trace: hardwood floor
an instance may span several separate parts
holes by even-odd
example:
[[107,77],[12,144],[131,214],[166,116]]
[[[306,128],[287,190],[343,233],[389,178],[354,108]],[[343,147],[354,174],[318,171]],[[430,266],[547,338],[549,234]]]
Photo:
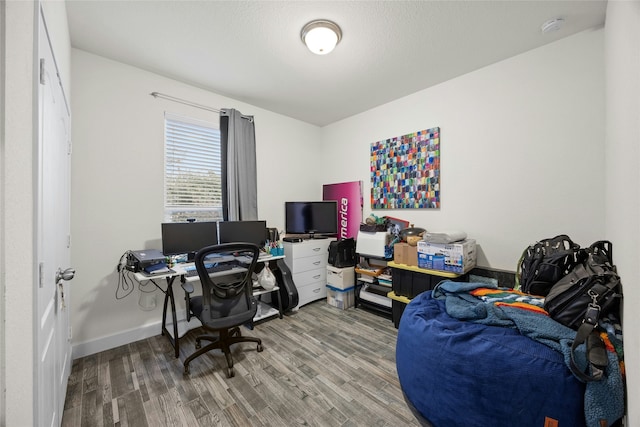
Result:
[[275,319],[259,324],[252,331],[242,327],[243,334],[262,338],[264,351],[258,354],[253,343],[236,344],[233,349],[235,376],[227,380],[225,373],[226,361],[219,349],[195,359],[190,365],[190,375],[184,376],[182,362],[194,349],[194,339],[198,330],[191,331],[181,339],[180,358],[175,358],[168,340],[160,335],[73,361],[63,416],[63,426],[317,426],[419,426],[406,404],[399,386],[395,365],[395,347],[397,331],[391,321],[361,309],[340,310],[318,300],[281,319]]

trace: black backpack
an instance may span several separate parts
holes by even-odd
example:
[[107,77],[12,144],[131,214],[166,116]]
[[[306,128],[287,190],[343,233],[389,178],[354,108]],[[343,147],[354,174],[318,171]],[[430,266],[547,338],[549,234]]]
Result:
[[611,313],[619,320],[620,303],[622,296],[621,282],[612,259],[612,244],[608,241],[597,241],[588,248],[584,249],[586,257],[582,263],[577,265],[572,271],[557,282],[550,290],[545,299],[544,308],[553,319],[573,329],[577,330],[583,322],[585,315],[589,306],[597,306],[601,318]]
[[333,266],[338,268],[351,267],[356,265],[355,239],[349,238],[330,242],[328,249],[328,263]]
[[[598,328],[599,320],[607,318],[610,322],[619,323],[620,319],[620,308],[622,300],[622,285],[612,258],[612,244],[608,241],[598,241],[582,251],[585,255],[583,262],[579,264],[568,274],[557,282],[550,290],[545,299],[544,307],[553,319],[577,331],[576,337],[572,343],[570,367],[573,373],[580,379],[586,382],[599,380],[603,377],[608,362],[604,344],[600,338]],[[589,364],[587,372],[581,370],[575,362],[574,353],[577,347],[586,341],[587,346],[587,357]]]
[[573,268],[584,260],[585,254],[583,250],[566,235],[559,235],[553,238],[543,239],[525,249],[518,263],[517,276],[521,291],[535,295],[546,296],[553,285],[570,272]]

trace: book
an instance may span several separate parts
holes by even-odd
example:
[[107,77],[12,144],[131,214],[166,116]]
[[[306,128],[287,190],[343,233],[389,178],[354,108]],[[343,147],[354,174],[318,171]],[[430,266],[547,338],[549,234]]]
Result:
[[369,283],[373,283],[375,282],[375,278],[371,276],[362,275],[357,279],[360,281]]
[[392,281],[388,280],[383,280],[379,278],[378,279],[378,284],[382,286],[388,287],[392,287]]

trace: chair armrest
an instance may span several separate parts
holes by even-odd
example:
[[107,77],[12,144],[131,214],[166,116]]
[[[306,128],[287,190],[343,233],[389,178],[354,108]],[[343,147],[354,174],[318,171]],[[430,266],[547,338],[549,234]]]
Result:
[[184,277],[182,277],[181,286],[185,292],[186,312],[187,322],[189,322],[192,316],[191,310],[190,307],[190,294],[194,293],[194,288],[193,284],[184,280]]
[[181,285],[184,291],[188,294],[192,294],[194,291],[194,287],[192,283],[190,282],[183,282]]

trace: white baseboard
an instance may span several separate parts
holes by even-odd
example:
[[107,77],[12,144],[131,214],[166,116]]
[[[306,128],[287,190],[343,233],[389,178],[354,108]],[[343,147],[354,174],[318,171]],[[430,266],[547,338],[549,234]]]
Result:
[[[161,334],[161,319],[156,322],[120,332],[109,336],[105,336],[97,339],[74,344],[72,346],[72,359],[80,358],[124,345]],[[178,325],[178,336],[184,335],[187,331],[201,325],[198,320],[194,318],[189,322],[186,321],[186,312],[183,310],[177,313]],[[167,328],[172,336],[172,323],[168,323]]]
[[112,335],[81,343],[73,344],[72,349],[72,358],[75,359],[90,355],[114,348],[157,335],[161,333],[161,320],[156,323],[137,328],[128,330]]

